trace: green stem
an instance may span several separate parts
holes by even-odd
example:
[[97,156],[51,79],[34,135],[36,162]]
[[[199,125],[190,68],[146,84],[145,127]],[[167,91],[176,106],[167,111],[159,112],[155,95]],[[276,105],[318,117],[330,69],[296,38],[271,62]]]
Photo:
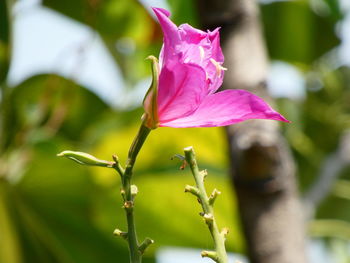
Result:
[[120,164],[117,155],[112,156],[114,162],[111,162],[99,159],[89,154],[83,152],[69,151],[64,151],[58,154],[58,156],[63,156],[76,162],[83,165],[107,167],[108,168],[113,168],[121,175],[122,185],[121,193],[123,198],[128,228],[128,232],[124,232],[118,229],[114,230],[113,234],[121,237],[128,241],[130,256],[130,263],[141,263],[143,253],[144,253],[148,246],[154,242],[150,238],[146,238],[141,244],[139,244],[136,232],[133,209],[134,211],[134,200],[138,190],[136,186],[131,184],[133,169],[138,154],[151,130],[142,123],[141,127],[130,148],[125,170]]
[[137,135],[134,140],[131,146],[128,154],[128,158],[126,167],[122,177],[122,183],[123,189],[122,193],[124,200],[124,207],[126,212],[126,216],[128,227],[127,241],[128,241],[130,256],[130,263],[140,263],[142,258],[142,252],[140,251],[136,231],[134,220],[134,215],[133,211],[134,205],[134,196],[132,192],[131,182],[133,170],[134,165],[138,154],[140,150],[151,130],[142,124]]
[[209,257],[218,263],[227,263],[228,261],[227,255],[225,247],[225,237],[227,233],[227,230],[225,230],[220,233],[214,216],[213,203],[218,192],[216,189],[213,193],[213,198],[209,198],[206,192],[204,183],[204,179],[206,175],[206,171],[200,171],[197,164],[194,151],[192,147],[188,147],[184,149],[185,155],[186,160],[190,167],[196,183],[197,189],[191,186],[186,187],[186,191],[190,192],[198,197],[202,207],[203,211],[203,217],[208,227],[215,244],[215,252],[207,251],[203,251],[202,254],[203,257]]

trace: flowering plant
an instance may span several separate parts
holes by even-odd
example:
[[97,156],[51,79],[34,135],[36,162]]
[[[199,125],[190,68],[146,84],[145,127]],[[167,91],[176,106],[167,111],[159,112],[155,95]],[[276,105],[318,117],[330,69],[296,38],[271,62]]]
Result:
[[[151,56],[153,81],[146,95],[143,103],[145,111],[140,129],[130,148],[125,168],[120,164],[117,157],[113,155],[113,162],[101,160],[82,152],[65,151],[59,154],[84,165],[100,166],[115,169],[121,177],[121,194],[123,198],[128,227],[127,232],[116,229],[113,233],[126,239],[130,248],[130,263],[141,263],[142,255],[153,240],[147,238],[140,244],[135,229],[134,210],[135,200],[138,190],[136,186],[131,183],[136,158],[148,135],[152,129],[163,126],[179,128],[188,127],[209,127],[229,125],[251,119],[265,119],[287,121],[282,115],[275,111],[258,96],[243,90],[228,90],[217,92],[222,84],[225,70],[223,66],[224,58],[220,45],[219,30],[204,32],[194,28],[187,24],[177,27],[169,18],[170,13],[166,10],[159,8],[153,8],[164,33],[164,44],[160,53],[159,63],[155,57]],[[210,258],[219,263],[228,263],[224,243],[227,229],[219,230],[214,217],[213,208],[214,201],[220,192],[215,189],[208,198],[204,185],[205,172],[198,169],[193,150],[190,146],[185,151],[185,157],[179,156],[182,160],[188,162],[196,182],[196,186],[186,186],[186,192],[190,192],[199,199],[203,209],[202,216],[208,226],[215,243],[215,251],[203,251],[202,255]]]
[[217,92],[222,84],[225,70],[223,66],[224,58],[220,45],[219,28],[206,32],[196,29],[185,23],[178,27],[168,18],[170,14],[167,10],[159,8],[153,8],[162,28],[164,35],[164,44],[160,53],[159,66],[156,58],[152,57],[153,65],[153,83],[144,100],[145,116],[145,125],[150,128],[162,126],[181,128],[186,127],[209,127],[229,125],[250,119],[269,119],[283,121],[287,121],[283,116],[274,110],[260,98],[253,94],[244,90],[228,90]]

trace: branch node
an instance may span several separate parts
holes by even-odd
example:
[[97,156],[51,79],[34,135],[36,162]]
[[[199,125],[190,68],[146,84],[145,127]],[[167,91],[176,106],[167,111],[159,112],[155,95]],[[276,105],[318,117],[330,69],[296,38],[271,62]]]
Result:
[[230,230],[226,227],[225,227],[221,230],[220,234],[226,239],[227,234],[228,236],[229,231]]
[[199,197],[200,193],[198,188],[193,186],[187,185],[185,187],[185,192],[188,192],[196,196],[197,197]]
[[125,201],[123,205],[123,208],[127,210],[132,210],[134,206],[134,205],[133,201]]
[[204,183],[206,176],[207,178],[208,173],[206,169],[205,169],[201,171],[200,170],[200,174],[202,178],[202,179]]
[[145,238],[145,239],[141,244],[138,249],[141,254],[145,254],[144,253],[149,246],[155,242],[153,240],[149,238]]
[[119,163],[119,159],[117,155],[115,154],[112,155],[112,159],[113,159],[115,163]]
[[125,240],[127,240],[128,236],[128,233],[126,232],[124,232],[119,229],[115,229],[113,233],[113,235],[121,237]]
[[138,191],[138,189],[136,185],[131,185],[131,193],[132,197],[135,197],[137,195]]
[[208,201],[211,206],[213,205],[217,197],[217,196],[221,194],[221,192],[215,188],[209,198]]
[[209,213],[210,214],[203,214],[203,219],[205,220],[206,224],[211,225],[213,223],[214,219],[213,215]]
[[120,164],[118,156],[114,154],[113,156],[112,154],[112,158],[114,162],[113,161],[113,165],[112,167],[118,172],[120,176],[124,176],[123,175],[125,171],[121,164]]
[[217,253],[214,251],[202,251],[201,254],[202,257],[206,257],[210,258],[215,261],[217,262],[218,260]]

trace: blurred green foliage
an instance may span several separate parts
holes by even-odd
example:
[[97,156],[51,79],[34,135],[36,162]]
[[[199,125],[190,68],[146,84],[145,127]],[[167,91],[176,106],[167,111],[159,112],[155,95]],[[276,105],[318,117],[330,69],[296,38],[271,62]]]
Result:
[[7,7],[6,1],[1,1],[0,6],[0,81],[1,83],[5,81],[8,72],[10,60],[10,41],[11,37],[10,32],[10,21],[8,15],[8,5]]
[[277,2],[267,5],[262,5],[262,13],[267,44],[272,58],[286,61],[294,63],[303,63],[306,67],[316,60],[332,48],[339,44],[339,40],[335,33],[334,27],[336,20],[331,16],[320,16],[311,9],[309,1],[289,1],[285,2]]
[[[112,170],[98,168],[86,168],[56,157],[57,152],[67,149],[85,151],[108,161],[115,152],[125,162],[128,148],[137,130],[142,109],[119,111],[111,108],[84,87],[60,76],[50,74],[33,76],[16,87],[8,87],[6,80],[10,57],[10,24],[7,5],[12,1],[0,1],[0,85],[1,89],[0,118],[0,262],[8,263],[37,262],[127,262],[127,248],[125,242],[111,235],[115,227],[126,229],[119,191],[119,178]],[[294,124],[282,126],[298,163],[301,190],[307,191],[317,178],[322,163],[329,154],[337,149],[340,138],[345,130],[350,128],[350,68],[335,66],[326,55],[341,42],[335,33],[336,25],[344,18],[337,1],[319,0],[323,9],[318,9],[306,0],[270,3],[261,6],[264,29],[269,52],[272,58],[287,61],[297,67],[303,72],[307,83],[305,100],[299,101],[281,99],[277,102],[281,110]],[[227,173],[227,152],[224,132],[220,129],[176,129],[160,128],[153,132],[141,152],[135,170],[135,181],[140,191],[137,199],[136,220],[140,238],[149,236],[157,241],[146,254],[145,262],[154,262],[154,252],[161,246],[188,246],[206,248],[211,247],[211,240],[198,213],[201,209],[192,196],[183,193],[184,186],[193,182],[188,170],[179,171],[180,162],[170,159],[188,145],[194,145],[200,167],[209,169],[208,186],[220,189],[223,193],[216,201],[219,225],[229,226],[228,251],[244,252],[244,242],[240,229],[234,198]],[[43,0],[44,5],[91,27],[102,37],[112,56],[121,68],[126,85],[131,89],[142,78],[150,74],[149,64],[143,59],[151,54],[157,55],[161,46],[162,35],[158,25],[140,3],[134,0],[97,0],[63,1]],[[349,241],[350,204],[349,191],[350,169],[345,169],[328,198],[318,210],[316,220],[311,223],[310,233],[319,237],[327,237],[334,251],[343,251],[344,243],[338,239]],[[198,24],[194,2],[186,0],[171,0],[170,4],[175,22]],[[116,43],[124,46],[131,41],[136,49],[126,52],[121,48],[116,48]]]

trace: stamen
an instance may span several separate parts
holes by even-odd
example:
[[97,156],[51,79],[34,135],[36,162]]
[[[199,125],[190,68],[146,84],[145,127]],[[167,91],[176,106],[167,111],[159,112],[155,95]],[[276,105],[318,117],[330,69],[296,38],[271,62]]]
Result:
[[200,55],[201,61],[202,62],[205,56],[205,52],[202,46],[199,46]]
[[221,66],[219,62],[218,62],[212,58],[210,60],[214,65],[216,68],[216,72],[218,77],[222,76],[221,75],[221,71],[225,71],[228,69],[226,68]]

